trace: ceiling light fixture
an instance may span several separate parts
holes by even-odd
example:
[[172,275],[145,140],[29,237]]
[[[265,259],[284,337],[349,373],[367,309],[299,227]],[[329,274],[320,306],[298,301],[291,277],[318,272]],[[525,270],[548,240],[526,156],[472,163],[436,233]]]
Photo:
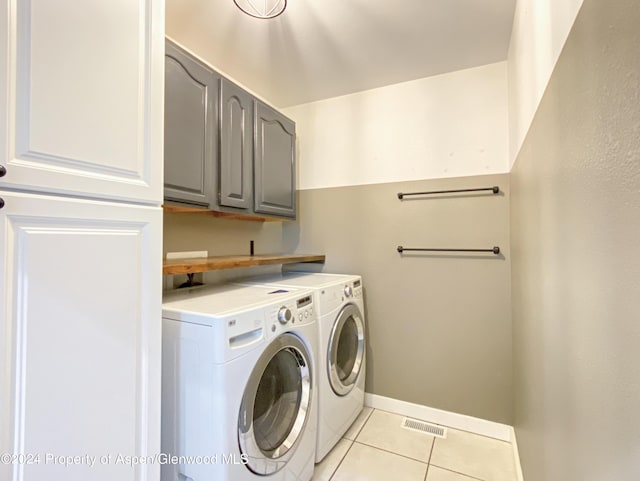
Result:
[[255,18],[264,19],[269,19],[274,18],[282,14],[286,8],[287,4],[287,0],[234,0],[235,5],[246,14]]

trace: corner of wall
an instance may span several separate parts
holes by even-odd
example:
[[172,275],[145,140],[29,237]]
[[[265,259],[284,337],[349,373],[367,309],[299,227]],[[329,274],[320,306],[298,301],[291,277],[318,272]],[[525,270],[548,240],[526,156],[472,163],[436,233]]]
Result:
[[517,0],[508,57],[509,162],[509,167],[513,167],[558,59],[584,0]]

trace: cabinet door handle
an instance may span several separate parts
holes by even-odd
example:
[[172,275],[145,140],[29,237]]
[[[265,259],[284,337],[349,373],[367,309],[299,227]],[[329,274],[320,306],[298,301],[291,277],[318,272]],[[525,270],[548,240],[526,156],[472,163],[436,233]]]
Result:
[[4,207],[5,203],[4,199],[2,198],[0,198],[0,209],[2,209]]
[[0,166],[0,178],[5,176],[7,172],[5,167],[1,165]]

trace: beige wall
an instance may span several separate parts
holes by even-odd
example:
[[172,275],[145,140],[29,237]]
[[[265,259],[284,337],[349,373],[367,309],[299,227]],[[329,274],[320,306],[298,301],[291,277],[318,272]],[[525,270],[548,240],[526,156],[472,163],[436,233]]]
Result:
[[515,423],[525,478],[529,481],[638,481],[640,474],[640,36],[640,9],[637,0],[585,0],[515,165],[511,181],[512,273],[514,338]]
[[[198,251],[207,250],[210,256],[231,255],[249,255],[250,249],[250,241],[254,240],[255,254],[262,254],[283,253],[283,222],[259,222],[245,221],[217,218],[203,214],[194,214],[188,213],[170,214],[164,213],[163,256],[168,252]],[[198,276],[198,281],[213,282],[220,282],[237,277],[265,273],[275,270],[280,270],[279,266],[265,266],[248,269],[234,269],[205,273],[203,278]],[[178,285],[187,279],[185,275],[178,276],[165,276],[165,287],[170,288],[174,285]]]
[[[368,328],[367,392],[505,423],[511,423],[511,364],[510,270],[508,210],[508,175],[496,175],[331,188],[300,191],[299,221],[283,225],[286,250],[326,253],[327,257],[325,272],[362,274],[364,280],[366,313]],[[499,185],[504,193],[399,201],[395,195],[400,191],[433,190],[491,186]],[[413,246],[482,248],[500,246],[505,255],[399,255],[396,250],[398,244]]]
[[209,250],[209,255],[249,255],[250,240],[255,240],[255,254],[263,254],[280,252],[282,241],[282,222],[259,222],[234,220],[214,217],[204,214],[178,213],[164,213],[164,253],[176,251]]

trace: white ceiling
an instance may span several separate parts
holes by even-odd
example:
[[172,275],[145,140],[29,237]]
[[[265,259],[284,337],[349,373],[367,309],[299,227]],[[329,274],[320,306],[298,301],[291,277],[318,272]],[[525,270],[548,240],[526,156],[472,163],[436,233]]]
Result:
[[240,12],[232,0],[166,0],[166,31],[168,35],[279,108],[500,61],[506,60],[516,0],[289,0],[287,9],[282,16],[269,20],[254,19]]

